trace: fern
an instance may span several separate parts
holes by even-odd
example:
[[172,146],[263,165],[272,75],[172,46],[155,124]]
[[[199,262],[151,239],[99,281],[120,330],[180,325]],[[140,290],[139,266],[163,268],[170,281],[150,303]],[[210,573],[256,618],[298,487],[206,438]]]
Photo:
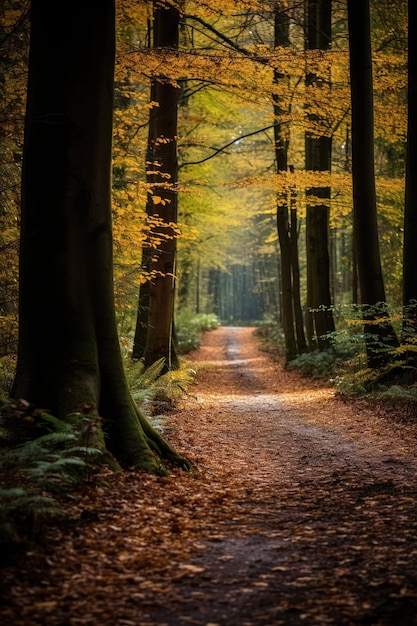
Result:
[[13,545],[24,543],[33,538],[35,534],[40,532],[44,524],[50,521],[55,521],[62,518],[65,514],[64,509],[60,506],[56,500],[49,496],[40,495],[21,488],[11,488],[9,489],[0,489],[0,541],[3,546],[9,548]]
[[137,389],[133,388],[132,391],[133,398],[138,402],[141,403],[145,403],[152,400],[154,398],[155,394],[155,389],[153,388],[149,388],[143,389],[141,388]]
[[[73,419],[71,419],[72,415],[68,416],[67,421],[64,421],[52,415],[45,411],[37,410],[39,411],[35,411],[34,415],[39,417],[44,426],[49,425],[53,430],[54,434],[62,433],[67,432],[72,432],[74,427]],[[77,416],[80,414],[74,414]]]
[[74,414],[65,422],[44,411],[38,411],[28,414],[28,407],[25,403],[21,408],[10,402],[3,403],[0,419],[2,453],[0,457],[0,475],[5,486],[0,491],[0,522],[1,542],[20,542],[32,537],[46,522],[50,523],[64,515],[64,511],[57,501],[55,496],[75,488],[91,469],[102,453],[98,449],[80,444],[95,425],[86,415]]
[[165,359],[161,358],[153,363],[153,364],[144,370],[141,376],[137,379],[136,384],[138,388],[143,389],[147,389],[153,385],[157,380],[160,376],[165,364]]

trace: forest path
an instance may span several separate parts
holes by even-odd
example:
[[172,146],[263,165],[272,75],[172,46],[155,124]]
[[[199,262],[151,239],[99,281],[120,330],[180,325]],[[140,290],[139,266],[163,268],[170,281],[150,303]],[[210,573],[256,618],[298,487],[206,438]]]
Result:
[[[285,371],[259,350],[252,329],[226,327],[208,335],[203,347],[194,357],[212,368],[200,373],[196,394],[197,406],[191,412],[197,422],[193,450],[200,447],[204,461],[225,474],[227,483],[239,494],[240,515],[230,520],[224,535],[205,542],[208,548],[197,561],[205,571],[197,592],[202,594],[201,616],[197,617],[191,601],[184,602],[179,623],[235,625],[270,624],[391,624],[417,624],[417,580],[416,429],[383,416],[379,417],[360,403],[344,403],[326,386]],[[207,433],[202,443],[200,432]]]
[[197,471],[191,474],[175,470],[168,479],[128,472],[119,482],[86,490],[82,501],[72,504],[72,518],[66,526],[52,531],[45,554],[32,554],[17,568],[6,568],[4,578],[8,592],[0,622],[17,626],[71,626],[79,624],[111,626],[271,626],[326,625],[411,626],[417,623],[417,464],[416,455],[417,425],[401,417],[358,401],[344,402],[327,386],[288,371],[260,350],[252,329],[224,327],[206,334],[202,347],[189,357],[198,371],[195,386],[166,421],[166,436],[195,463]]

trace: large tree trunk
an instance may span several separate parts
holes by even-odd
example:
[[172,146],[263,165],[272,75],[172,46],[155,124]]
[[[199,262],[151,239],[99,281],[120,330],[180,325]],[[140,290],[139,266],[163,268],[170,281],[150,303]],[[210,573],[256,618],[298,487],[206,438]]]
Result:
[[[307,299],[308,307],[312,312],[310,329],[314,332],[314,337],[308,337],[311,345],[316,338],[318,347],[322,350],[328,347],[329,341],[326,335],[335,329],[331,306],[330,283],[330,266],[328,244],[330,198],[330,187],[315,187],[307,190],[306,244],[307,252],[307,271],[308,275],[307,288]],[[306,46],[308,50],[317,49],[326,50],[330,47],[331,39],[331,0],[306,0],[306,13],[307,29]],[[331,170],[331,137],[324,134],[322,127],[324,122],[317,113],[308,113],[308,119],[322,134],[318,136],[317,132],[306,132],[305,143],[305,152],[306,170],[322,172]],[[308,73],[306,80],[307,87],[312,85],[319,86],[323,83],[314,74]]]
[[[295,337],[293,303],[291,242],[289,228],[289,209],[288,205],[289,195],[287,191],[277,193],[277,227],[281,258],[281,273],[282,307],[283,327],[287,362],[293,360],[297,355],[297,346]],[[280,121],[284,113],[279,96],[275,93],[273,97],[274,103],[274,133],[276,164],[277,172],[286,172],[288,165],[287,161],[288,149],[288,135],[285,131],[285,127]],[[274,47],[282,46],[289,47],[289,18],[284,8],[277,4],[274,10]],[[278,86],[283,82],[288,81],[287,77],[274,68],[274,85]]]
[[110,187],[115,33],[113,0],[74,0],[61,3],[58,11],[53,0],[32,0],[28,92],[23,163],[20,268],[20,316],[18,361],[12,396],[22,398],[65,419],[68,414],[83,413],[97,419],[96,442],[105,448],[98,415],[104,422],[108,449],[125,465],[159,471],[160,463],[154,453],[178,462],[184,462],[153,429],[137,408],[130,394],[124,373],[116,327],[113,292],[111,204]]
[[369,367],[374,368],[381,366],[389,359],[386,348],[397,345],[395,334],[391,325],[388,321],[377,323],[376,320],[386,316],[385,291],[380,256],[377,217],[374,159],[374,132],[373,89],[369,0],[348,0],[348,17],[349,39],[352,118],[352,168],[354,231],[356,249],[359,285],[362,306],[365,323],[365,332],[368,363]]
[[[157,104],[151,112],[151,128],[147,163],[148,179],[152,187],[150,193],[154,216],[160,219],[158,226],[153,225],[152,236],[156,243],[151,255],[148,312],[145,348],[142,356],[146,367],[160,359],[165,359],[165,369],[172,369],[178,367],[173,330],[176,246],[175,225],[177,221],[177,178],[178,174],[177,151],[177,118],[179,90],[167,76],[161,75],[153,78],[151,93],[152,97]],[[179,27],[179,10],[169,3],[154,1],[153,48],[158,49],[178,49]],[[138,319],[135,345],[141,344],[137,336],[141,333],[140,319]],[[140,355],[134,352],[134,356]]]
[[415,246],[417,241],[417,40],[416,36],[417,30],[416,14],[409,0],[408,5],[408,118],[406,164],[406,176],[405,199],[403,265],[403,290],[404,322],[403,329],[404,341],[416,336],[417,330],[417,279]]

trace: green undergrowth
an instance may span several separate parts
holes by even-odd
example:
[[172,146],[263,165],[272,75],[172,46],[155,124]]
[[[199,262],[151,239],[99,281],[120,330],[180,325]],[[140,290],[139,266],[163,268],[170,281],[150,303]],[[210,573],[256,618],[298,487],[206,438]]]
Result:
[[[95,425],[90,416],[78,413],[70,416],[64,422],[45,411],[36,410],[24,401],[15,402],[7,398],[5,392],[4,399],[0,399],[0,553],[5,555],[40,539],[45,529],[66,517],[66,497],[88,481],[98,481],[97,471],[102,467],[103,456],[101,452],[89,444],[89,436],[94,434]],[[163,374],[164,361],[160,360],[145,370],[142,362],[134,362],[125,356],[125,369],[132,396],[156,430],[163,431],[167,415],[181,396],[188,393],[187,389],[194,379],[195,372],[182,358],[180,368]],[[216,316],[206,315],[193,316],[183,313],[179,318],[178,328],[180,351],[185,352],[198,347],[204,332],[219,327]],[[9,370],[3,373],[2,379],[9,381]]]
[[[89,444],[89,436],[93,442],[95,424],[87,414],[72,414],[64,422],[43,410],[34,410],[28,403],[2,399],[0,405],[0,552],[6,555],[39,540],[43,535],[46,528],[64,519],[67,514],[65,503],[68,495],[89,482],[98,480],[97,472],[102,469],[103,453]],[[140,362],[130,364],[126,369],[133,397],[156,429],[162,431],[167,414],[180,396],[187,392],[188,385],[192,382],[195,372],[185,364],[178,370],[161,375],[164,363],[161,359],[146,370]]]
[[272,355],[285,356],[285,350],[284,335],[282,327],[275,323],[267,323],[256,328],[255,333],[256,337],[258,338],[260,349],[270,353]]
[[6,555],[9,550],[36,540],[42,533],[46,525],[57,522],[65,516],[65,507],[62,500],[64,495],[74,490],[94,472],[102,453],[89,444],[89,437],[93,435],[94,425],[90,418],[82,414],[73,414],[64,422],[44,411],[32,409],[27,403],[2,400],[0,406],[0,550]]
[[161,413],[166,413],[175,407],[177,400],[187,392],[188,386],[194,381],[195,371],[185,362],[180,360],[180,368],[162,374],[164,369],[165,359],[160,359],[146,369],[141,361],[125,363],[128,381],[134,399],[154,426],[158,426],[162,420]]
[[301,354],[287,364],[288,369],[292,370],[296,369],[304,375],[314,378],[324,378],[332,380],[337,375],[342,375],[352,369],[354,370],[363,369],[366,363],[365,351],[363,339],[363,335],[355,334],[350,334],[343,331],[330,333],[327,336],[329,347],[325,350],[315,350]]
[[[393,406],[414,409],[417,399],[417,369],[410,364],[409,356],[415,354],[416,344],[412,338],[395,348],[380,343],[379,348],[382,353],[387,353],[389,357],[385,366],[379,369],[370,369],[367,365],[365,338],[362,325],[358,323],[358,317],[346,320],[339,320],[340,329],[327,335],[329,347],[324,351],[315,350],[301,354],[286,364],[287,369],[298,371],[304,376],[316,379],[320,378],[328,381],[342,396],[353,397],[374,398]],[[274,325],[266,325],[256,330],[261,349],[277,355],[285,356],[284,338],[281,327]],[[392,321],[398,325],[398,316],[393,316]],[[379,340],[375,335],[375,341]]]
[[178,350],[180,354],[185,354],[199,347],[203,334],[207,331],[214,330],[220,326],[220,322],[217,316],[213,314],[194,314],[187,310],[179,310],[176,316],[176,337]]

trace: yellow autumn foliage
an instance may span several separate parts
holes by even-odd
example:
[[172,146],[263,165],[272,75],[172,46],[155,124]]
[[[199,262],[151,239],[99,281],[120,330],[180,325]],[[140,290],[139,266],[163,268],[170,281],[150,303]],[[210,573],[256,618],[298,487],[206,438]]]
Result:
[[[116,300],[120,311],[127,306],[134,315],[138,285],[146,278],[141,267],[141,246],[159,244],[148,237],[158,224],[146,216],[146,203],[150,190],[145,178],[155,164],[145,162],[149,115],[158,104],[150,101],[150,78],[158,76],[171,81],[186,98],[180,100],[178,149],[180,182],[177,187],[181,225],[171,225],[178,240],[179,260],[186,253],[210,267],[226,268],[231,259],[272,252],[276,244],[275,215],[278,193],[282,199],[295,192],[299,220],[305,217],[305,190],[329,186],[330,190],[330,229],[351,230],[352,195],[349,157],[350,105],[348,57],[344,6],[335,6],[335,24],[338,34],[329,51],[304,51],[304,32],[295,19],[291,26],[291,48],[274,47],[270,10],[274,4],[255,0],[196,0],[177,3],[183,15],[179,51],[148,49],[148,24],[152,17],[151,1],[117,0],[117,52],[115,79],[113,178],[114,265]],[[375,22],[373,55],[377,186],[383,254],[392,285],[399,284],[404,183],[401,156],[396,170],[389,162],[388,151],[401,155],[406,137],[407,58],[400,45],[384,45],[405,35],[405,18],[393,3],[395,25],[384,24],[381,18]],[[2,247],[11,245],[18,235],[19,186],[26,82],[25,52],[28,46],[24,39],[9,51],[13,62],[3,66],[1,88],[1,110],[5,121],[0,149],[0,174],[7,183],[0,234]],[[333,137],[333,171],[317,173],[304,171],[304,134]],[[284,124],[289,141],[289,160],[295,171],[275,174],[272,123]],[[29,8],[29,2],[5,1],[0,9],[4,35],[12,33]],[[313,73],[320,85],[306,85],[305,73]],[[205,23],[237,44],[225,44]],[[153,188],[153,202],[156,208],[163,197]],[[278,98],[282,112],[274,119],[273,106]],[[17,253],[13,255],[13,281],[17,274]],[[198,165],[186,166],[216,154],[214,158]],[[273,84],[274,68],[283,78]],[[291,2],[280,2],[284,6],[297,10]],[[244,21],[250,15],[252,33]],[[249,138],[246,134],[270,127]]]

